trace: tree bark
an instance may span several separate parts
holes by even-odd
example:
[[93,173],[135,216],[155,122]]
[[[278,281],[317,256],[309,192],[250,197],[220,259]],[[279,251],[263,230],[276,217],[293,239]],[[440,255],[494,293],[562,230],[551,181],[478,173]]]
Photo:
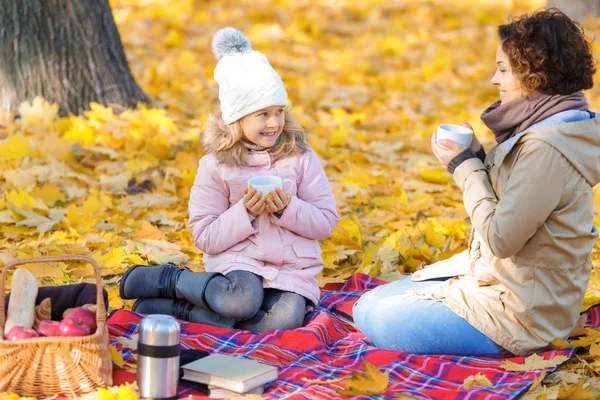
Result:
[[147,98],[135,81],[130,71],[108,0],[0,0],[0,108],[10,111],[16,111],[20,103],[40,95],[53,102],[58,103],[63,113],[78,114],[89,107],[89,102],[97,102],[106,105],[115,104],[130,108],[138,102],[148,102]]
[[556,7],[573,19],[579,22],[583,22],[584,18],[589,14],[600,15],[600,0],[548,0],[547,5],[550,7]]

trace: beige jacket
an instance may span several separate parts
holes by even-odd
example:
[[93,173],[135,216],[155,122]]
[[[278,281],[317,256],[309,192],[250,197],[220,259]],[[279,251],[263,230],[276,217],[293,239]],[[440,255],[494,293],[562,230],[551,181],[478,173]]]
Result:
[[463,192],[463,200],[473,226],[467,250],[415,273],[412,279],[418,281],[442,277],[453,277],[441,285],[421,294],[438,299],[499,345],[520,356],[545,348],[556,338],[565,339],[576,325],[591,270],[591,253],[598,236],[593,217],[593,186],[600,182],[600,118],[582,121],[535,128],[490,150],[484,164],[477,158],[465,161],[455,170],[454,179]]

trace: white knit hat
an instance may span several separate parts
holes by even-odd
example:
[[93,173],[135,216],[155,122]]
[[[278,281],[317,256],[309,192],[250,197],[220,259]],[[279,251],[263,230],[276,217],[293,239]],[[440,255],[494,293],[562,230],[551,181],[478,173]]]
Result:
[[226,124],[230,124],[258,110],[275,105],[284,106],[288,105],[286,92],[280,77],[263,54],[252,49],[249,39],[240,31],[231,27],[227,27],[218,31],[212,40],[212,51],[218,62],[214,72],[214,79],[219,85],[219,97],[222,116]]

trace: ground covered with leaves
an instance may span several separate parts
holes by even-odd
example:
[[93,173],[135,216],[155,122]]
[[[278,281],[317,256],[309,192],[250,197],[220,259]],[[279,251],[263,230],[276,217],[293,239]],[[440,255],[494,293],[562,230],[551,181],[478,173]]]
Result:
[[[486,148],[493,146],[493,138],[478,118],[482,110],[498,98],[498,90],[489,82],[495,70],[496,28],[510,16],[530,12],[544,4],[538,0],[493,1],[297,0],[111,0],[113,11],[134,76],[154,103],[131,111],[94,104],[81,116],[62,117],[56,106],[39,99],[22,105],[17,116],[0,133],[0,263],[16,257],[69,254],[90,255],[99,262],[112,309],[130,306],[118,298],[117,284],[123,272],[132,264],[174,262],[201,271],[202,258],[186,225],[188,196],[202,152],[200,139],[207,113],[216,108],[218,90],[211,76],[216,63],[210,51],[211,36],[221,27],[233,26],[247,33],[256,49],[265,53],[284,80],[296,116],[309,132],[310,144],[320,156],[332,184],[342,220],[330,239],[322,242],[325,267],[320,283],[343,281],[356,271],[393,280],[424,263],[431,263],[465,249],[470,226],[458,189],[430,152],[429,137],[439,123],[470,122]],[[91,266],[38,264],[29,268],[42,283],[56,285],[92,279]],[[576,384],[600,372],[600,350],[570,363],[561,380]],[[586,306],[600,302],[600,274],[595,271],[586,298]],[[600,88],[586,93],[593,109],[600,110]],[[590,18],[585,23],[589,36],[600,34],[600,21]],[[600,226],[600,188],[596,188],[596,222]],[[594,268],[600,267],[600,252],[596,246],[593,256]],[[600,45],[593,43],[595,55],[600,60]],[[547,399],[557,397],[541,386]]]

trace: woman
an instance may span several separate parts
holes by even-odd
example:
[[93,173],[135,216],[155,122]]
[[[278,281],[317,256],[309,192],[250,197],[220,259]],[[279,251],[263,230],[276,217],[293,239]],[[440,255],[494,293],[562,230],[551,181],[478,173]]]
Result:
[[565,339],[576,325],[591,270],[591,251],[599,234],[593,223],[593,188],[600,180],[600,121],[588,108],[588,103],[581,91],[592,87],[595,70],[590,45],[586,40],[582,28],[557,9],[550,9],[523,16],[499,27],[500,44],[496,54],[497,70],[491,81],[500,89],[500,99],[483,112],[481,119],[494,134],[498,144],[486,154],[474,136],[469,150],[446,139],[438,143],[434,133],[431,141],[432,149],[439,161],[446,166],[463,192],[463,200],[473,226],[467,250],[415,273],[411,277],[379,287],[363,295],[354,307],[355,322],[375,346],[419,354],[446,354],[496,357],[527,354],[544,349],[556,338]]

